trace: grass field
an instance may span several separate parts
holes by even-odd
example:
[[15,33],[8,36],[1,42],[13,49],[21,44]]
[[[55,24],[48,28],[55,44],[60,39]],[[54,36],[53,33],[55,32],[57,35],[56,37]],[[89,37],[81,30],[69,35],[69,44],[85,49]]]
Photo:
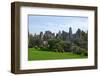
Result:
[[47,50],[43,51],[41,49],[37,48],[38,49],[34,48],[29,48],[28,51],[28,59],[29,61],[34,60],[47,60],[60,59],[73,59],[77,58],[75,59],[80,58],[87,58],[87,56],[83,56],[75,54],[68,52],[63,52],[65,53],[58,52],[46,51]]

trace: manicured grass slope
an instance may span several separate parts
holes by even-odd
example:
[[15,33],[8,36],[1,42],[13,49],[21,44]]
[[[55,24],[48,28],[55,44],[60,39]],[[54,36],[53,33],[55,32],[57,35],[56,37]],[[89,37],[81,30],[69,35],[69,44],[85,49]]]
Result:
[[29,48],[28,51],[28,59],[29,61],[34,60],[46,60],[59,59],[69,59],[82,58],[88,58],[85,56],[77,55],[69,52],[65,52],[63,53],[59,52],[45,51],[40,50],[42,49]]

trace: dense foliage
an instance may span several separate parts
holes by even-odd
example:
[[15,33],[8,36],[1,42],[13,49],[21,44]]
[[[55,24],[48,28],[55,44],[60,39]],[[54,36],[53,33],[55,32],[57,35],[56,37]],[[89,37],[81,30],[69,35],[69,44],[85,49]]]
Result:
[[79,29],[78,29],[76,33],[72,34],[72,31],[70,27],[69,32],[69,33],[64,31],[60,32],[60,31],[57,33],[56,34],[51,32],[52,31],[46,31],[43,35],[43,31],[42,33],[41,31],[39,35],[33,34],[35,35],[29,34],[28,42],[29,40],[28,47],[30,48],[34,47],[35,48],[45,49],[49,49],[49,51],[51,50],[55,52],[63,52],[61,53],[66,52],[71,52],[76,54],[83,55],[87,56],[88,54],[88,50],[87,52],[88,48],[87,45],[88,47],[88,42],[87,38],[88,40],[87,34],[89,34],[85,32]]

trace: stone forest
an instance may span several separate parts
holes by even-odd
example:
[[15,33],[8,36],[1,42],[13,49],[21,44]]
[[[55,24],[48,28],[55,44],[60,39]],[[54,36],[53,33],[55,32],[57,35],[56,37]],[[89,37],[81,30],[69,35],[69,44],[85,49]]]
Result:
[[69,52],[80,55],[81,54],[85,56],[89,55],[88,54],[88,31],[86,32],[82,31],[84,30],[78,29],[77,30],[74,34],[73,32],[71,26],[69,29],[69,32],[63,31],[65,30],[61,30],[57,33],[54,33],[48,30],[44,32],[41,31],[39,34],[33,34],[35,35],[28,33],[28,48],[34,48],[32,47],[42,49],[45,51],[46,49],[46,51],[61,52],[59,53]]

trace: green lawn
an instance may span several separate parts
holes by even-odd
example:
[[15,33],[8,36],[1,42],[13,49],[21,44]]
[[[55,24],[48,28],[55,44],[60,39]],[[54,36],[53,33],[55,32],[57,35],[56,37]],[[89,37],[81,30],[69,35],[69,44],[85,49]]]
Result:
[[59,59],[69,59],[82,58],[87,58],[87,56],[83,56],[74,54],[69,52],[63,52],[65,53],[58,52],[46,51],[47,50],[43,51],[41,49],[37,48],[38,49],[33,48],[29,48],[28,51],[28,59],[29,61],[34,60],[46,60]]

